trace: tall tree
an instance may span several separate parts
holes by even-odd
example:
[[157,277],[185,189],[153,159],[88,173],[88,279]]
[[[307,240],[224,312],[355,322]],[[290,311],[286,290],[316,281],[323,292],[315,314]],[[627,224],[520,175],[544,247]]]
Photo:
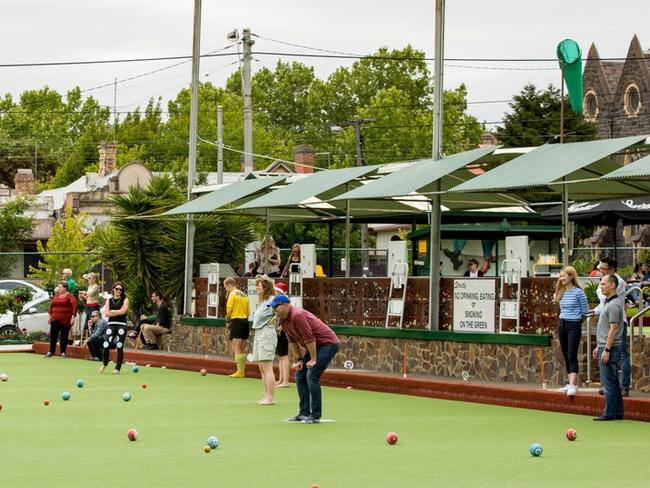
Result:
[[[533,83],[527,83],[520,93],[514,96],[510,106],[512,111],[504,116],[504,126],[497,128],[497,135],[500,142],[509,147],[520,147],[537,146],[542,144],[559,142],[561,101],[560,90],[551,84],[544,90],[537,89]],[[598,130],[596,124],[584,120],[581,114],[577,114],[572,111],[569,101],[565,97],[564,104],[565,116],[564,129],[566,142],[586,141],[596,139]]]
[[[149,218],[181,203],[186,196],[168,177],[154,177],[148,187],[131,187],[128,194],[111,197],[116,207],[112,221],[96,231],[95,246],[102,260],[113,272],[116,278],[125,283],[131,301],[131,312],[137,317],[142,312],[151,291],[156,290],[173,299],[182,299],[183,281],[178,277],[183,275],[184,264],[185,224],[184,220],[164,218]],[[212,215],[195,217],[194,265],[211,262],[239,263],[243,261],[244,245],[252,240],[253,228],[251,220],[227,219]]]

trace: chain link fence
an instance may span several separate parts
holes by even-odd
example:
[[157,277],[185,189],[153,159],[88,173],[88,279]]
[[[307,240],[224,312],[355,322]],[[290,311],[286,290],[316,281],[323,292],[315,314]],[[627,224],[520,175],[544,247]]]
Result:
[[[113,279],[112,274],[96,258],[95,253],[85,252],[56,252],[48,253],[28,252],[0,253],[0,295],[18,288],[28,288],[32,298],[26,301],[16,319],[10,310],[0,314],[0,336],[6,339],[14,337],[27,340],[42,339],[49,332],[48,311],[54,288],[60,279],[62,270],[69,267],[73,272],[73,279],[85,290],[85,274],[92,271],[98,275],[101,291],[110,289]],[[85,320],[85,311],[83,302],[79,303],[76,331],[79,336],[80,326]]]

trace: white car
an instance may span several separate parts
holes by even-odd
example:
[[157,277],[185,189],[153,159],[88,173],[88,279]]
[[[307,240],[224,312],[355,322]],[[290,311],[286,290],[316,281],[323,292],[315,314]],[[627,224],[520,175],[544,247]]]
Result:
[[27,288],[31,291],[32,295],[32,299],[43,298],[49,297],[49,293],[42,288],[27,281],[21,280],[0,280],[0,294],[3,294],[10,290],[18,288]]
[[[48,311],[50,303],[50,296],[33,299],[25,304],[22,311],[19,316],[18,321],[18,327],[26,333],[39,332],[48,332],[50,327],[48,320]],[[7,335],[16,332],[13,323],[13,312],[6,312],[0,316],[0,335]]]

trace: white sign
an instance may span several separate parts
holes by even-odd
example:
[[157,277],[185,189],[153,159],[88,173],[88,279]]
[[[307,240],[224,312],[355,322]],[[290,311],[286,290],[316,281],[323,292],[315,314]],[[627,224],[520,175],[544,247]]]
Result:
[[458,332],[495,333],[495,314],[496,292],[496,284],[494,280],[472,279],[458,279],[454,280],[453,321],[453,331]]
[[500,315],[502,319],[512,319],[516,320],[519,316],[518,305],[517,300],[502,300],[500,303]]

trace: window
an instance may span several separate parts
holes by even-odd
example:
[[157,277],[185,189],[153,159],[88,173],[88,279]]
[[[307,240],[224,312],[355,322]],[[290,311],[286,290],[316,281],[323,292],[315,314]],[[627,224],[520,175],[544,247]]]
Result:
[[598,112],[598,99],[593,91],[590,91],[585,94],[584,100],[585,112],[586,118],[593,120],[596,119]]
[[640,93],[638,87],[633,83],[628,86],[626,90],[624,98],[625,110],[627,115],[634,115],[638,114],[641,106]]

